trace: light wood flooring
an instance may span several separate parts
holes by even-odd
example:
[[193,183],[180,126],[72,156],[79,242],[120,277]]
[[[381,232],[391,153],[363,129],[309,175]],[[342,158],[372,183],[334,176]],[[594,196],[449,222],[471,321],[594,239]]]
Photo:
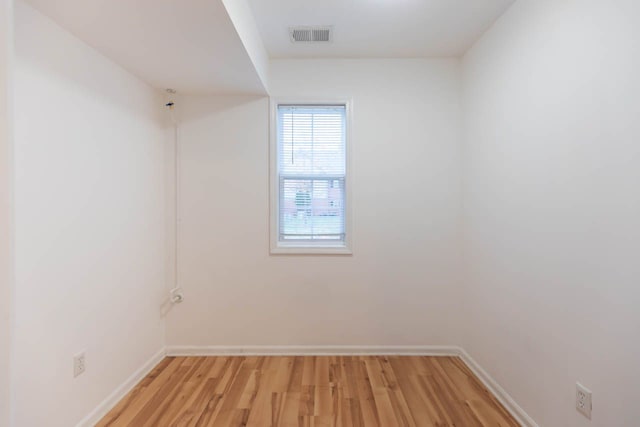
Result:
[[519,426],[516,422],[479,381],[458,357],[349,356],[293,357],[167,357],[109,413],[97,426],[337,426],[378,426],[383,427],[406,426]]

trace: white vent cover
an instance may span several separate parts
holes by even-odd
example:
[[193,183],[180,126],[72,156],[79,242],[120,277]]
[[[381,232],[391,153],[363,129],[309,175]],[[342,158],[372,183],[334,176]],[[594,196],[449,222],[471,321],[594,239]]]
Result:
[[311,27],[307,26],[299,26],[297,27],[290,27],[289,30],[290,39],[292,43],[309,42],[332,42],[332,27],[328,26],[315,26]]

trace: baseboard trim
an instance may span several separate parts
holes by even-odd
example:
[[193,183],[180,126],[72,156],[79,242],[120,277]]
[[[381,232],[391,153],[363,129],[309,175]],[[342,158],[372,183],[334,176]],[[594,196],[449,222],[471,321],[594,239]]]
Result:
[[335,346],[168,346],[166,350],[167,356],[225,356],[288,355],[292,356],[317,355],[414,355],[437,356],[459,356],[461,348],[453,346],[340,346]]
[[155,354],[140,368],[136,371],[126,380],[119,386],[102,402],[88,415],[75,426],[77,427],[89,427],[93,426],[97,423],[122,399],[155,367],[163,360],[166,355],[165,347]]
[[463,349],[460,349],[460,353],[459,356],[462,360],[484,385],[509,412],[514,417],[518,423],[524,427],[540,427],[494,379]]

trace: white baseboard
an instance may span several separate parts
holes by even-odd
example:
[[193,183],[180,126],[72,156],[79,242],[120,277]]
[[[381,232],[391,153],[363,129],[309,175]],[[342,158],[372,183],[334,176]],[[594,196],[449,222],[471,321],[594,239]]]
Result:
[[140,368],[136,371],[124,382],[119,386],[102,402],[88,415],[75,426],[77,427],[89,427],[93,426],[97,423],[123,398],[155,367],[163,360],[166,354],[164,347],[154,355]]
[[166,352],[168,356],[218,356],[287,355],[367,355],[371,354],[380,355],[414,355],[437,356],[460,356],[460,348],[455,346],[343,346],[337,345],[335,346],[168,346]]
[[537,423],[527,414],[505,390],[463,349],[460,349],[459,357],[480,380],[484,385],[510,413],[515,418],[518,423],[524,427],[539,427]]

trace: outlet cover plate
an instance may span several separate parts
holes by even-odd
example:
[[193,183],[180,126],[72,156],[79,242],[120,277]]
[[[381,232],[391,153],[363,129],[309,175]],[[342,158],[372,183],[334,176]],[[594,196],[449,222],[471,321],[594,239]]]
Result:
[[76,354],[73,358],[73,372],[75,378],[85,372],[86,368],[86,353],[87,352],[83,351],[81,352]]
[[591,420],[592,404],[592,392],[577,381],[576,386],[576,409],[586,417]]

